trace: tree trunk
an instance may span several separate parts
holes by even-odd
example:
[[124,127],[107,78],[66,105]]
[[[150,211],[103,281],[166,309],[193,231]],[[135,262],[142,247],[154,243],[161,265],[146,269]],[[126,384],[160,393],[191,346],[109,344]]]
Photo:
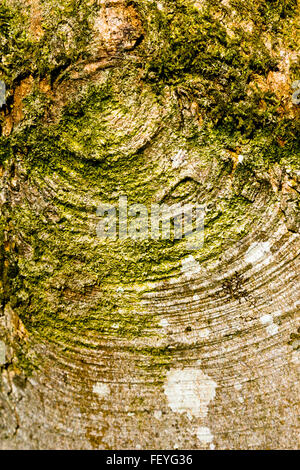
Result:
[[[0,78],[6,87],[6,103],[1,110],[0,182],[1,186],[0,437],[1,449],[292,449],[298,446],[297,433],[299,342],[299,205],[300,178],[298,129],[299,121],[296,30],[299,19],[296,1],[184,0],[137,1],[81,0],[4,0],[0,6]],[[121,196],[126,196],[129,204],[196,204],[205,206],[204,244],[191,252],[183,240],[100,239],[97,235],[98,207],[106,203],[117,207]]]

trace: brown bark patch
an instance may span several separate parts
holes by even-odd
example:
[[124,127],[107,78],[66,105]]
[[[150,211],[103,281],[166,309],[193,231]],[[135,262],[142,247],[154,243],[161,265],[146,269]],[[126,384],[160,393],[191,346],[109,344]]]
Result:
[[40,40],[43,35],[44,35],[44,31],[42,25],[42,15],[41,6],[39,0],[28,0],[31,9],[30,22],[30,28],[29,28],[32,35],[33,35],[35,39]]
[[142,24],[135,9],[130,5],[127,7],[123,1],[104,4],[94,21],[93,29],[94,33],[94,39],[91,46],[93,54],[98,57],[108,56],[115,53],[133,49],[142,34]]

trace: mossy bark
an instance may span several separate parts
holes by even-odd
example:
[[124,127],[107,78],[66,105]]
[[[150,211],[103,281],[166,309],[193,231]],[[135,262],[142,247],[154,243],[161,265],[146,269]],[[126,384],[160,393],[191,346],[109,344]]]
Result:
[[[0,448],[59,449],[162,449],[167,448],[268,449],[297,447],[297,394],[299,286],[299,107],[293,99],[292,83],[299,79],[298,8],[296,0],[277,1],[203,0],[117,1],[43,0],[4,0],[0,6],[0,78],[7,87],[6,105],[1,108],[0,175],[1,192],[0,261],[1,276],[0,347]],[[206,208],[204,245],[192,254],[181,240],[100,240],[96,234],[98,205],[105,203],[117,205],[121,195],[127,195],[129,204],[180,203],[204,204]]]

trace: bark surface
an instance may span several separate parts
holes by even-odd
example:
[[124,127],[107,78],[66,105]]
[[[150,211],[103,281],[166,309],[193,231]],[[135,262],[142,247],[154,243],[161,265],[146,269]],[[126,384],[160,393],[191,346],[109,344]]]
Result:
[[[300,217],[299,112],[297,85],[292,85],[299,77],[298,6],[296,1],[182,0],[139,1],[77,0],[3,0],[0,5],[0,78],[6,85],[6,104],[1,108],[0,173],[1,204],[0,293],[0,448],[5,449],[288,449],[298,448],[297,415],[299,408],[299,246]],[[117,204],[121,195],[128,196],[128,204],[189,203],[206,205],[204,246],[190,253],[181,240],[100,240],[96,234],[98,205]]]

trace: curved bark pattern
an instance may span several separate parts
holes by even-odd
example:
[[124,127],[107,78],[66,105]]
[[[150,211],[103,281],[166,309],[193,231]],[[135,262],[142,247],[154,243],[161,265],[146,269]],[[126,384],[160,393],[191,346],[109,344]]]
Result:
[[[0,314],[0,447],[19,449],[290,449],[298,447],[297,426],[299,347],[299,201],[300,181],[298,132],[300,107],[292,102],[292,82],[298,79],[296,46],[297,2],[160,0],[121,1],[29,0],[5,0],[0,7],[0,43],[3,53],[0,74],[8,89],[6,106],[1,110],[1,288],[2,310]],[[96,236],[97,208],[101,203],[117,204],[120,195],[127,195],[129,203],[205,203],[205,241],[202,248],[189,253],[182,241],[101,240]]]

